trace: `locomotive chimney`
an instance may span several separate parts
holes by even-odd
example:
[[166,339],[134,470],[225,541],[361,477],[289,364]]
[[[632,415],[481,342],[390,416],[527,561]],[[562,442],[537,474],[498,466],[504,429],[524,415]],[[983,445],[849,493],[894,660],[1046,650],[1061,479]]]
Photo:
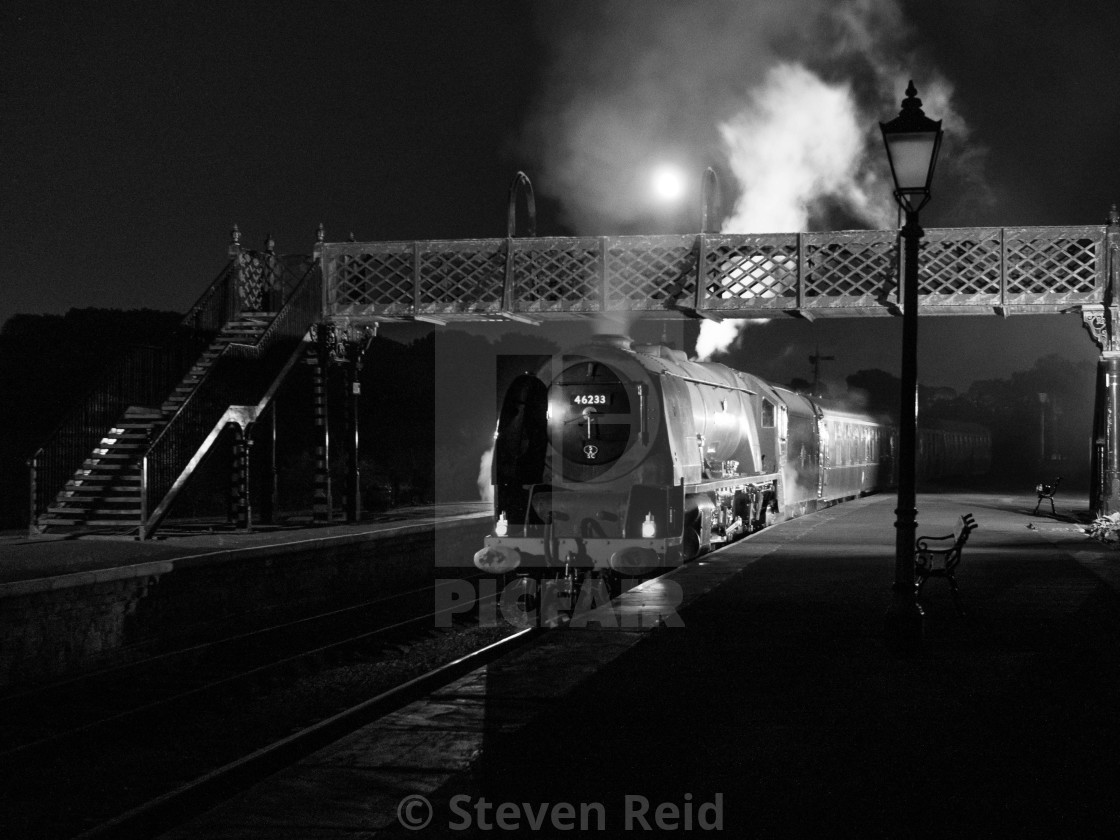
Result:
[[592,336],[591,341],[595,345],[611,347],[629,351],[632,347],[632,341],[628,336],[616,334],[597,334]]

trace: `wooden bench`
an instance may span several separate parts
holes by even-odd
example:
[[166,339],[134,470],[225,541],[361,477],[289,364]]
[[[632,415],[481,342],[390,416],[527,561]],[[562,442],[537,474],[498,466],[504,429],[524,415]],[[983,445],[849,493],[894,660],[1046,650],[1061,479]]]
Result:
[[[942,577],[948,580],[958,614],[964,615],[960,604],[958,587],[955,577],[955,569],[960,562],[963,549],[972,531],[978,527],[972,514],[968,513],[960,516],[952,533],[944,536],[921,536],[916,540],[915,577],[916,597],[920,595],[925,582],[932,577]],[[937,547],[931,543],[940,543],[942,547]]]

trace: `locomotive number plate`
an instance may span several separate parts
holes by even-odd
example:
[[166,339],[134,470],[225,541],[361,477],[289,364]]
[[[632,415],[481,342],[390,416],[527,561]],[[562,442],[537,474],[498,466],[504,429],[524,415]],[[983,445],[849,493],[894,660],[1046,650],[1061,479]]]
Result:
[[592,393],[588,394],[581,394],[573,395],[571,399],[573,406],[605,406],[611,404],[611,395],[608,393]]

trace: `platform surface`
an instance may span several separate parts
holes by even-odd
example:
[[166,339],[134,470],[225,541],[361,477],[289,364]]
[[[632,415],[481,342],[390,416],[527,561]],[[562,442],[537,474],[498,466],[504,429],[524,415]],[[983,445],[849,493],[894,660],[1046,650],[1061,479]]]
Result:
[[368,514],[361,523],[297,527],[258,527],[247,533],[227,527],[171,525],[159,531],[154,539],[141,541],[130,535],[48,535],[31,537],[21,534],[0,535],[0,585],[123,569],[149,563],[235,552],[269,553],[299,543],[366,538],[431,528],[437,522],[458,522],[491,516],[492,504],[483,502],[465,502],[397,508],[380,514]]
[[[1090,540],[1070,517],[1033,516],[1034,497],[965,493],[919,496],[919,534],[948,534],[957,515],[972,511],[978,523],[958,572],[966,616],[957,615],[945,581],[931,579],[924,592],[925,650],[911,658],[892,657],[882,637],[893,574],[894,497],[880,496],[851,502],[760,532],[723,553],[628,594],[614,614],[618,626],[553,631],[534,644],[338,742],[165,836],[171,838],[282,838],[572,836],[582,821],[595,837],[717,828],[735,837],[1068,837],[1113,836],[1120,823],[1114,784],[1120,757],[1120,552]],[[664,611],[679,590],[684,598],[673,618],[653,629],[622,617]],[[419,833],[401,827],[398,806],[404,819],[432,817]]]

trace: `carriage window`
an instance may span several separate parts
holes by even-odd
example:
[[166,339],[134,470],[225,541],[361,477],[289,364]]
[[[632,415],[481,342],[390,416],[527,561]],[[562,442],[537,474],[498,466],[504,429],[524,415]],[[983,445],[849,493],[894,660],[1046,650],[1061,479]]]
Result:
[[762,401],[762,413],[761,422],[763,428],[775,428],[775,404],[764,398]]

